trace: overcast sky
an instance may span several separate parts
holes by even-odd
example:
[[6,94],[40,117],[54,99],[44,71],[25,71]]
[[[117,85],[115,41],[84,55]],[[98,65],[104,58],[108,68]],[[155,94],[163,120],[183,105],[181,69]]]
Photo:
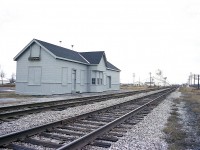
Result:
[[20,51],[34,38],[59,45],[59,41],[62,41],[62,47],[70,48],[73,43],[75,51],[105,51],[108,60],[117,67],[121,69],[121,83],[133,82],[133,74],[134,72],[137,80],[145,81],[149,76],[149,72],[155,73],[157,69],[162,70],[170,83],[183,83],[187,81],[190,72],[198,74],[200,69],[200,0],[97,0],[6,0],[0,0],[0,64],[5,73],[7,78],[10,78],[11,74],[16,72],[16,62],[13,61],[13,57]]

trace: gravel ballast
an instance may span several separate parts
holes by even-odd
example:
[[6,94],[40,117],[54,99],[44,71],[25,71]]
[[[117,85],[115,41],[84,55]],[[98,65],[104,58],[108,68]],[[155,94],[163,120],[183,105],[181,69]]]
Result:
[[61,111],[48,111],[43,113],[39,113],[25,116],[17,120],[8,122],[3,122],[5,123],[0,124],[0,135],[4,135],[9,133],[23,130],[46,124],[47,123],[48,123],[71,117],[85,113],[93,111],[99,109],[103,108],[124,102],[134,99],[138,98],[145,95],[150,94],[157,92],[158,91],[152,91],[150,92],[137,94],[132,96],[124,97],[126,98],[113,99],[105,101],[92,104],[75,107],[69,108],[65,110]]
[[[112,144],[109,150],[167,150],[168,146],[168,145],[165,141],[164,136],[165,136],[163,132],[162,131],[164,128],[168,118],[170,115],[171,109],[173,104],[172,100],[177,98],[181,96],[180,92],[176,91],[172,93],[169,96],[155,108],[146,116],[145,116],[143,120],[138,123],[138,124],[134,125],[132,129],[128,130],[128,132],[116,142]],[[89,150],[89,149],[94,150],[108,150],[108,149],[91,146],[87,146],[86,149]]]
[[138,124],[134,125],[132,129],[128,131],[126,135],[124,137],[120,138],[118,142],[114,143],[111,147],[110,150],[128,150],[132,149],[153,150],[167,150],[167,144],[164,139],[164,134],[162,131],[164,128],[168,118],[170,115],[172,103],[172,99],[176,98],[180,96],[180,92],[176,91],[172,93],[150,113],[140,122]]

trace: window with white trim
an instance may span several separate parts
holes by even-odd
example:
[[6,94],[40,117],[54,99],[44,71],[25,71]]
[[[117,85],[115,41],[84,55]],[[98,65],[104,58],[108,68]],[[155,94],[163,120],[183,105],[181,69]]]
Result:
[[95,80],[96,82],[96,78],[92,78],[92,84],[95,85],[96,84]]
[[92,79],[92,84],[95,85],[102,85],[103,83],[103,72],[102,71],[98,71],[94,70],[96,71],[92,71],[91,75]]

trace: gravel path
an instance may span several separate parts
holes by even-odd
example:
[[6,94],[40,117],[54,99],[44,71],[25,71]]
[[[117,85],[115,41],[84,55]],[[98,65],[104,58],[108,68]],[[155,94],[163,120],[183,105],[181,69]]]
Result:
[[49,111],[42,113],[28,115],[17,120],[0,124],[0,135],[3,135],[9,133],[27,129],[33,127],[34,127],[45,124],[47,123],[56,121],[74,116],[84,113],[92,111],[98,109],[104,108],[112,105],[117,104],[134,99],[145,95],[150,94],[157,92],[158,91],[153,91],[146,93],[142,93],[127,97],[124,98],[114,99],[109,100],[92,104],[81,106],[70,108],[67,109],[62,111]]
[[[180,97],[180,92],[176,91],[172,93],[171,93],[168,97],[147,115],[142,121],[135,125],[134,125],[132,129],[128,130],[128,131],[125,136],[124,136],[117,141],[117,142],[113,143],[109,150],[167,150],[168,145],[167,144],[164,139],[164,134],[162,131],[164,128],[171,111],[171,107],[173,103],[172,101],[175,97],[176,98]],[[87,146],[87,149],[96,150],[108,150],[108,149],[93,147],[95,146]]]

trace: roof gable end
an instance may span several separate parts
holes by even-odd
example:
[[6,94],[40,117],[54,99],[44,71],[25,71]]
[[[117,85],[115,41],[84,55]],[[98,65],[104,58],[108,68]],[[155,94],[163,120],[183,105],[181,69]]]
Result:
[[14,61],[16,61],[20,58],[21,54],[22,56],[24,52],[27,51],[30,46],[35,43],[39,45],[40,46],[49,53],[55,58],[57,57],[52,53],[49,51],[47,50],[49,49],[47,49],[42,45],[34,39],[25,46],[14,58],[13,57]]
[[39,45],[45,50],[49,53],[56,59],[61,59],[71,61],[77,62],[78,63],[89,64],[78,52],[62,47],[49,43],[39,40],[35,39],[33,39],[30,43],[21,50],[14,58],[14,59],[16,62],[18,58],[27,50],[29,46],[35,42],[36,43]]
[[100,63],[102,56],[106,53],[103,51],[95,51],[93,52],[80,52],[81,55],[92,65],[98,65]]
[[80,55],[78,52],[72,50],[59,46],[49,43],[42,41],[38,40],[36,40],[40,43],[45,47],[59,59],[60,58],[61,58],[78,62],[88,64],[88,62],[81,56]]

